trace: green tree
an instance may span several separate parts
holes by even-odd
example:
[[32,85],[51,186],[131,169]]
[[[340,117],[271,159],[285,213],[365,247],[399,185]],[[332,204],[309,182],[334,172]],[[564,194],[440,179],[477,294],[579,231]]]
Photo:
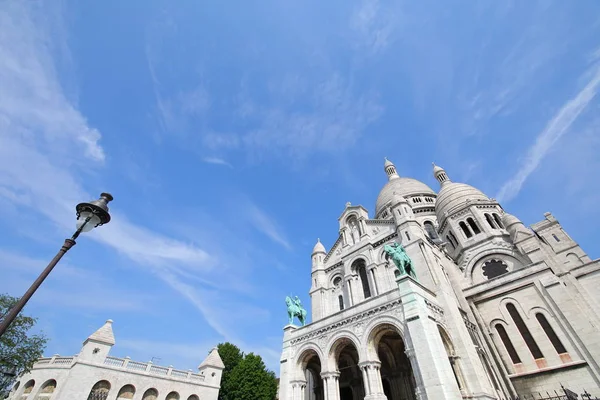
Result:
[[[38,358],[42,356],[47,340],[45,336],[41,334],[32,334],[29,332],[34,326],[38,319],[26,316],[22,313],[17,316],[5,333],[0,338],[0,398],[1,400],[14,382],[14,378],[7,377],[7,373],[12,373],[18,376],[23,373],[28,372]],[[4,294],[0,294],[0,321],[14,305],[18,299]]]
[[277,392],[277,380],[275,374],[267,369],[261,357],[252,353],[246,354],[242,353],[238,347],[230,343],[218,344],[218,351],[225,365],[221,382],[221,388],[219,396],[219,400],[274,400]]
[[234,399],[227,396],[227,392],[223,389],[226,382],[228,382],[231,371],[244,359],[244,355],[238,347],[232,343],[226,342],[227,343],[222,343],[217,346],[218,352],[225,366],[225,367],[222,373],[221,384],[221,389],[219,393],[219,400],[232,400]]

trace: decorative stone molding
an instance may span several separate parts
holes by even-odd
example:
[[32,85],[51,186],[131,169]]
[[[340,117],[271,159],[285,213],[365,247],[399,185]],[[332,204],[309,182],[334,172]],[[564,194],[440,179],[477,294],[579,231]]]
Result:
[[327,262],[328,260],[334,253],[334,250],[338,250],[334,254],[339,255],[341,252],[341,247],[338,249],[336,249],[337,247],[341,242],[343,238],[343,236],[341,233],[338,237],[338,238],[334,244],[326,255],[324,259],[324,262]]
[[379,247],[385,243],[386,242],[398,236],[398,233],[396,232],[374,243],[373,246],[374,249]]
[[343,327],[366,319],[377,314],[379,314],[398,307],[402,304],[399,298],[390,302],[355,315],[349,318],[336,322],[324,327],[291,340],[290,343],[293,345],[315,338],[323,336],[333,330],[337,330]]
[[329,273],[338,267],[343,265],[343,261],[341,261],[329,267],[324,271],[327,273]]

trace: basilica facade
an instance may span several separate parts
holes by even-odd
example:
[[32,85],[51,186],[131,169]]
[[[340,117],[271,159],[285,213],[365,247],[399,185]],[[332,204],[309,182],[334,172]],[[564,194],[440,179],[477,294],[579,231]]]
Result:
[[[574,240],[570,238],[553,215],[546,213],[543,220],[527,227],[516,217],[506,212],[499,203],[472,186],[452,181],[444,169],[434,166],[433,173],[440,186],[437,192],[418,180],[400,176],[391,162],[386,160],[384,168],[388,180],[378,196],[373,218],[364,207],[347,204],[339,219],[339,237],[328,251],[319,240],[314,248],[311,261],[310,294],[312,322],[304,326],[288,325],[284,328],[283,347],[281,358],[279,400],[373,400],[512,399],[538,393],[565,393],[565,389],[581,394],[584,390],[600,396],[600,260],[592,261]],[[399,243],[413,262],[414,274],[402,273],[384,251],[384,246]]]

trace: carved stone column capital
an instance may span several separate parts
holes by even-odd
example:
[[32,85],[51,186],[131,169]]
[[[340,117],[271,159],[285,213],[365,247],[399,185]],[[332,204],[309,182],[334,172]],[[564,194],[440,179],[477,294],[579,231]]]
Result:
[[301,388],[306,387],[307,382],[304,380],[293,380],[289,383],[291,383],[292,387],[297,388],[295,387],[299,387]]
[[328,379],[326,380],[332,379],[330,380],[335,380],[339,379],[340,375],[340,372],[338,371],[325,371],[320,374],[322,379]]

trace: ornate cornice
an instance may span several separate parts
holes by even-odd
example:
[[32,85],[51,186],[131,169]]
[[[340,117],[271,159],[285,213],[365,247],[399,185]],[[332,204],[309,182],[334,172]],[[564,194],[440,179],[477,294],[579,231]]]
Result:
[[369,317],[398,307],[401,303],[400,299],[397,299],[390,302],[373,308],[357,314],[343,320],[331,324],[303,335],[290,341],[292,345],[303,342],[310,339],[326,334],[332,330],[336,330],[342,327],[367,318]]
[[325,259],[324,257],[324,262],[327,262],[328,260],[331,256],[336,248],[336,247],[342,240],[342,235],[341,233],[338,237],[338,238],[334,244],[331,248],[329,252],[327,253]]
[[374,249],[381,246],[381,245],[390,240],[398,236],[398,234],[399,233],[395,232],[394,233],[376,242],[372,245]]
[[324,271],[327,273],[328,273],[332,271],[338,267],[343,265],[343,261],[341,261],[329,267]]

